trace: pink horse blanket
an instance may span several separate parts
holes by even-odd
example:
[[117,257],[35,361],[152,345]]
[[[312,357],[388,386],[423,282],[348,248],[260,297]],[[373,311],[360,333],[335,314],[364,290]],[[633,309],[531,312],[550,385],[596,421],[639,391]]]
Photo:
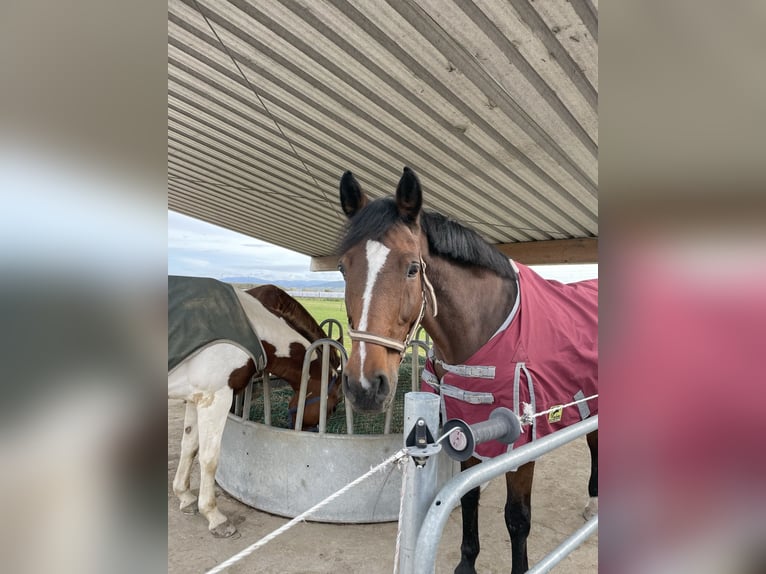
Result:
[[[518,297],[510,316],[488,342],[462,365],[448,365],[438,362],[447,371],[440,380],[435,376],[433,356],[429,357],[422,375],[421,390],[440,393],[444,419],[459,418],[471,424],[486,420],[494,409],[500,406],[511,408],[517,415],[522,415],[524,402],[532,406],[533,413],[539,413],[598,393],[598,279],[568,284],[546,280],[524,265],[513,263],[518,271]],[[598,397],[533,419],[534,423],[522,427],[522,434],[512,446],[492,440],[478,445],[475,454],[480,458],[491,458],[598,413]]]

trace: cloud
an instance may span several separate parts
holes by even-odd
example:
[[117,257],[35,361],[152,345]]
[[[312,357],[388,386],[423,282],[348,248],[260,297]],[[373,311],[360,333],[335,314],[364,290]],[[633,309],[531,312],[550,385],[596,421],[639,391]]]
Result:
[[310,257],[201,221],[173,212],[168,210],[168,273],[172,274],[196,276],[201,275],[218,278],[237,276],[251,276],[275,281],[280,280],[308,279],[315,280],[342,280],[341,276],[338,272],[318,273],[310,271]]

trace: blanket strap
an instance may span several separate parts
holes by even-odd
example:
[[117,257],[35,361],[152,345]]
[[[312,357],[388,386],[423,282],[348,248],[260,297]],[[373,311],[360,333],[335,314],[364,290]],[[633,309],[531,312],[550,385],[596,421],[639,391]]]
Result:
[[462,377],[471,378],[495,379],[496,366],[451,365],[435,357],[433,347],[428,351],[428,356],[434,364],[438,364],[440,366],[446,371]]

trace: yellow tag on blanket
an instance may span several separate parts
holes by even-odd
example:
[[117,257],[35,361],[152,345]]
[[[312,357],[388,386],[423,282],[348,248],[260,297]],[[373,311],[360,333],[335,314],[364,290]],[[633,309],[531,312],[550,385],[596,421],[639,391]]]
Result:
[[548,414],[548,421],[551,423],[559,422],[561,420],[563,411],[563,405],[559,405],[554,407]]

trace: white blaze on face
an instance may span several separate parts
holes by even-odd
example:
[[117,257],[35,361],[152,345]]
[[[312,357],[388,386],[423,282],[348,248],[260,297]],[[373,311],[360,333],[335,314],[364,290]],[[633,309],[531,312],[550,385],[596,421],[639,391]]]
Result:
[[[362,298],[363,303],[362,314],[356,330],[363,331],[367,330],[368,317],[373,290],[378,274],[384,265],[390,250],[380,242],[369,240],[366,245],[367,269],[367,275],[365,289]],[[359,342],[360,363],[361,375],[360,380],[363,388],[367,390],[372,386],[364,375],[364,366],[366,351],[365,342]]]

